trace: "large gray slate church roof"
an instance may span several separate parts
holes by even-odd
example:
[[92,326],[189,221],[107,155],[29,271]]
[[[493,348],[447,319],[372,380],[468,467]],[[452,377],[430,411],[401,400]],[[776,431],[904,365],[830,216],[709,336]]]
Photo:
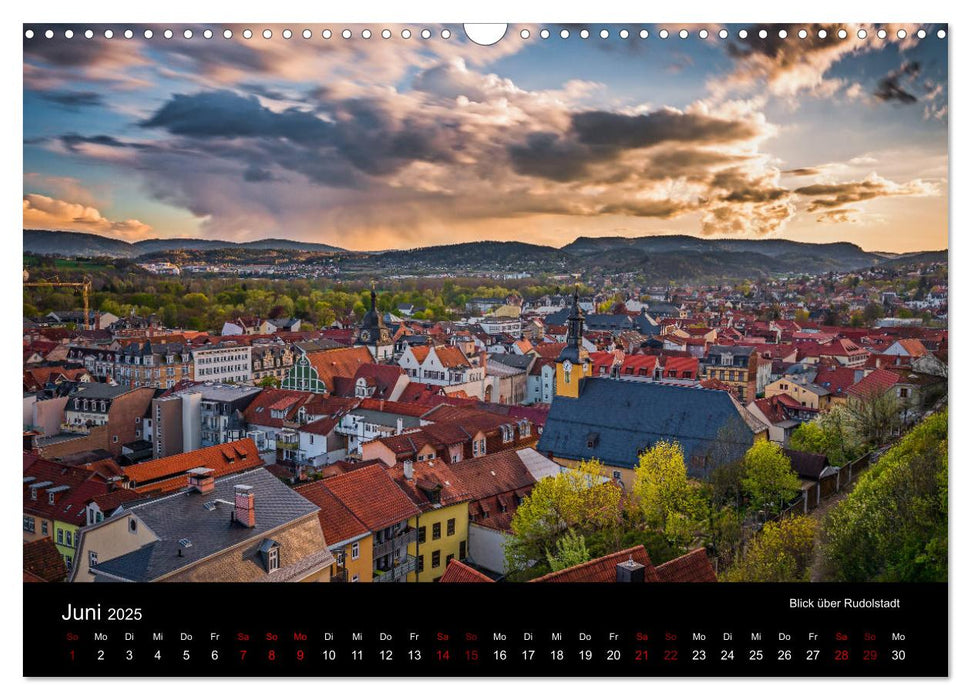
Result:
[[[128,508],[161,539],[122,556],[102,562],[91,569],[131,581],[150,581],[216,553],[236,546],[250,539],[316,512],[320,509],[264,469],[258,469],[216,479],[214,490],[204,495],[188,489]],[[235,485],[250,485],[253,489],[256,517],[256,528],[247,528],[229,521],[233,506],[216,500],[234,502]],[[180,544],[180,540],[191,541],[189,548]],[[206,502],[216,506],[211,510],[206,507]],[[177,556],[181,548],[183,557]]]
[[[755,433],[765,428],[725,391],[658,383],[636,382],[607,378],[585,378],[578,399],[559,396],[553,400],[548,417],[536,449],[542,454],[573,460],[598,459],[608,466],[634,468],[638,463],[640,452],[661,440],[678,441],[683,448],[689,475],[700,479],[720,461],[741,456],[751,446]],[[702,463],[692,463],[691,457],[698,457]],[[710,458],[706,468],[703,459],[707,454]]]

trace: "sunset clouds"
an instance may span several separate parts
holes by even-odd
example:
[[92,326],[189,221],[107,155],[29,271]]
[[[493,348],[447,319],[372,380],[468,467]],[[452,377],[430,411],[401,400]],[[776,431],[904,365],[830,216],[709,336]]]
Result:
[[27,194],[23,200],[23,210],[24,228],[35,229],[78,231],[112,236],[126,240],[137,240],[147,237],[151,232],[151,227],[137,220],[113,221],[106,218],[95,208],[81,204],[59,200],[37,194]]
[[[564,244],[578,235],[642,235],[658,230],[717,236],[812,236],[811,229],[842,229],[837,236],[849,240],[868,219],[887,220],[875,207],[892,198],[945,211],[946,173],[880,171],[885,163],[852,163],[852,159],[881,151],[868,119],[890,134],[920,126],[921,161],[946,154],[946,86],[934,88],[945,54],[895,41],[863,46],[857,40],[760,40],[755,27],[746,38],[699,45],[673,78],[663,44],[650,44],[646,54],[605,51],[591,43],[537,43],[508,38],[495,47],[476,47],[460,39],[407,40],[395,39],[313,40],[221,40],[37,40],[25,44],[25,164],[24,227],[72,229],[123,237],[203,235],[240,240],[283,236],[370,250],[492,237]],[[55,188],[56,178],[71,178],[115,192],[106,212]],[[556,52],[575,72],[544,72],[545,52]],[[855,117],[827,123],[825,104]],[[839,72],[843,61],[863,61],[849,74]],[[819,133],[841,141],[813,148]],[[854,122],[863,130],[858,140],[845,131]],[[853,84],[872,97],[846,95]],[[123,203],[125,216],[110,211]]]

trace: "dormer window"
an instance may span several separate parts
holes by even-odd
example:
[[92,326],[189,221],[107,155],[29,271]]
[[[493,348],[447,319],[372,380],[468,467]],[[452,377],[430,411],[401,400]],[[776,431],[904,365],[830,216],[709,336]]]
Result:
[[267,573],[271,573],[280,568],[280,543],[270,539],[265,539],[261,544],[259,549],[262,560]]

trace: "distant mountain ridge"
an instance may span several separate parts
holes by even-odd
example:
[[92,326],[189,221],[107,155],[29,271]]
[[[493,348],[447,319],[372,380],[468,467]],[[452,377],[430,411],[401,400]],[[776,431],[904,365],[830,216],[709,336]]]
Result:
[[172,239],[148,239],[133,243],[95,234],[63,231],[29,230],[23,230],[23,251],[37,254],[90,257],[103,256],[123,258],[133,258],[141,255],[171,250],[214,250],[221,249],[266,250],[293,250],[326,253],[346,253],[345,249],[325,244],[276,239],[266,239],[240,243],[225,241],[190,238]]
[[900,254],[865,251],[853,242],[806,243],[782,239],[713,239],[679,235],[646,236],[637,238],[609,237],[580,237],[560,248],[517,241],[481,241],[367,253],[348,251],[331,245],[276,239],[268,239],[243,243],[197,239],[150,239],[133,244],[94,234],[24,230],[24,252],[65,256],[156,257],[169,251],[206,251],[227,249],[236,251],[235,261],[240,261],[239,251],[295,251],[326,254],[351,252],[361,263],[388,271],[439,272],[446,270],[498,269],[525,272],[639,273],[655,283],[676,280],[691,282],[725,280],[792,273],[848,272],[875,266],[896,266],[916,262],[947,261],[947,251],[924,251]]

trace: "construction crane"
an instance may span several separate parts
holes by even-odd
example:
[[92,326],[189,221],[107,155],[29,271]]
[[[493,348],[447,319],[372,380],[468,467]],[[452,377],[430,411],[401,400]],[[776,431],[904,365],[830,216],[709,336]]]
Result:
[[69,287],[81,290],[83,301],[83,317],[82,328],[86,330],[91,330],[92,326],[89,315],[89,295],[91,290],[92,284],[91,280],[86,277],[80,282],[62,282],[56,276],[52,279],[33,282],[29,282],[29,274],[26,268],[23,272],[23,287]]

